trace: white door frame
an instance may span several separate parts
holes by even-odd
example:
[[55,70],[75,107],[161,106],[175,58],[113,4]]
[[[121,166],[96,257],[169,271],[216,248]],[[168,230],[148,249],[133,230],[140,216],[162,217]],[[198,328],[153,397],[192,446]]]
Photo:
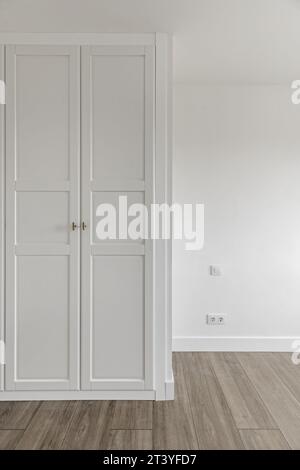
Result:
[[[162,33],[137,34],[101,33],[0,33],[0,53],[4,45],[20,44],[59,45],[144,45],[155,45],[156,53],[156,96],[155,125],[156,129],[155,148],[155,203],[172,203],[171,174],[172,146],[172,98],[172,71],[171,67],[172,47],[169,35]],[[0,392],[0,400],[37,399],[82,399],[86,397],[90,399],[154,399],[161,400],[173,398],[174,386],[171,357],[171,332],[172,328],[171,311],[171,256],[172,244],[170,240],[156,242],[154,267],[153,280],[155,287],[154,310],[154,352],[154,391],[97,391],[93,392],[83,391],[70,392],[44,391],[34,392],[26,391]],[[3,307],[0,302],[0,318],[4,318]],[[0,283],[4,288],[4,280],[0,277]],[[1,162],[1,148],[0,150],[0,164]]]
[[[4,332],[5,327],[4,318],[5,293],[4,286],[5,254],[5,249],[4,245],[5,241],[4,225],[5,203],[5,157],[4,159],[5,142],[4,133],[5,135],[4,122],[4,115],[5,105],[0,103],[0,261],[1,259],[0,266],[0,339],[1,343],[0,348],[3,348],[3,343],[5,335]],[[4,83],[5,75],[5,55],[4,46],[0,44],[0,78]],[[0,363],[0,392],[4,387],[4,366]]]

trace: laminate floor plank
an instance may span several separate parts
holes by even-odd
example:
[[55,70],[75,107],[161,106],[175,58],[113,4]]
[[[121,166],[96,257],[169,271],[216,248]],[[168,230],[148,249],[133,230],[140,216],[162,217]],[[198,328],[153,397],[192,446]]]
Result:
[[152,450],[152,430],[111,430],[107,447],[108,450]]
[[113,450],[156,449],[192,450],[197,449],[300,449],[300,367],[292,363],[290,354],[280,353],[196,353],[174,353],[173,360],[175,383],[175,400],[162,402],[140,401],[90,401],[0,402],[0,449],[109,449]]
[[69,426],[62,444],[62,449],[83,450],[95,450],[104,449],[107,447],[109,438],[109,431],[111,427],[113,411],[113,402],[109,401],[78,401]]
[[14,430],[20,430],[25,429],[31,420],[41,403],[37,401],[14,401],[16,402],[10,401],[12,402],[0,402],[0,429],[3,430],[7,429]]
[[195,425],[199,446],[201,450],[228,449],[243,449],[244,446],[225,397],[213,369],[208,353],[182,353],[181,355],[183,362],[186,382],[191,405],[192,414]]
[[76,402],[60,401],[44,401],[41,405],[29,424],[16,447],[18,449],[59,449],[62,445],[67,431],[71,421],[71,418],[75,410]]
[[241,430],[240,433],[245,446],[247,450],[289,450],[290,448],[286,440],[282,434],[279,430]]
[[23,433],[23,430],[0,430],[0,450],[14,450],[18,442]]
[[268,410],[265,406],[255,388],[252,384],[241,365],[234,354],[230,353],[210,353],[209,356],[216,375],[226,399],[238,429],[274,429],[278,427]]
[[262,399],[274,418],[289,445],[293,449],[300,449],[300,404],[290,390],[284,383],[279,376],[271,366],[268,358],[265,353],[238,353],[236,356],[259,393]]
[[296,399],[300,400],[300,365],[297,365],[292,362],[292,355],[289,353],[263,353],[263,356],[272,368],[276,374],[280,377],[281,381],[285,384],[294,395]]
[[151,430],[152,426],[153,402],[151,401],[139,401],[131,400],[125,401],[116,401],[114,405],[114,412],[111,427],[111,429],[122,430],[122,429]]
[[181,354],[175,353],[173,356],[173,364],[175,383],[175,401],[154,402],[153,417],[153,443],[154,449],[185,449],[190,450],[198,448],[198,443],[194,426],[187,389],[184,376],[183,365],[181,359]]

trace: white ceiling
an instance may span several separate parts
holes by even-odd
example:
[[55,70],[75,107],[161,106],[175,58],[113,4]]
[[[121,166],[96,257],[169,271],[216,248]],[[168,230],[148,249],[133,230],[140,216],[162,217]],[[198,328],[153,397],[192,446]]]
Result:
[[0,0],[0,31],[10,31],[27,32],[31,31],[64,32],[143,32],[164,31],[173,32],[175,40],[174,63],[176,81],[250,83],[286,83],[294,79],[300,79],[300,0]]

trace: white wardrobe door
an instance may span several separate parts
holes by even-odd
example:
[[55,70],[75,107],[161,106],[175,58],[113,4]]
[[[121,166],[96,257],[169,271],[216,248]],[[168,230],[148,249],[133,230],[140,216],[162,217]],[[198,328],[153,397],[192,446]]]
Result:
[[99,241],[96,235],[96,208],[102,203],[116,204],[120,195],[128,195],[128,203],[143,202],[149,205],[153,200],[153,143],[154,89],[154,51],[152,47],[120,46],[82,47],[82,218],[87,225],[87,230],[82,233],[82,383],[83,389],[153,389],[152,353],[152,323],[153,319],[152,304],[152,241],[134,240]]
[[3,98],[4,90],[3,86],[5,77],[4,76],[4,46],[0,45],[0,81],[2,81],[2,87],[0,91],[0,391],[3,390],[4,384],[4,366],[1,362],[4,358],[4,308],[4,199],[5,174],[4,157],[4,102]]
[[79,261],[80,235],[79,230],[71,231],[72,221],[79,223],[80,102],[80,50],[76,47],[52,46],[8,46],[6,52],[7,103],[6,146],[6,217],[7,221],[6,266],[7,295],[6,300],[6,333],[7,341],[6,390],[28,390],[75,389],[79,388]]

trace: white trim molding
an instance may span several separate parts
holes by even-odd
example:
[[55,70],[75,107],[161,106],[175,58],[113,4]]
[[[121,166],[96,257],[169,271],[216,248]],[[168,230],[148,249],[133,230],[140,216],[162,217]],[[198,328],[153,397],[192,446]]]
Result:
[[300,340],[300,335],[295,337],[279,336],[278,337],[272,336],[226,336],[220,337],[185,336],[173,337],[173,351],[182,352],[186,351],[205,352],[224,352],[228,351],[237,352],[292,352],[294,341]]
[[[4,156],[5,152],[5,120],[4,116],[5,112],[5,108],[4,104],[0,102],[0,341],[4,341],[5,337],[4,332],[5,328],[4,315],[4,308],[5,302],[4,298],[5,294],[5,277],[4,272],[5,266],[4,262],[5,254],[5,229],[4,225],[5,209],[5,160]],[[0,45],[0,80],[5,81],[5,53],[4,46]],[[0,391],[2,391],[4,387],[4,366],[0,362]],[[0,355],[1,357],[1,350]]]
[[137,390],[126,390],[82,391],[61,391],[55,390],[53,391],[4,391],[0,393],[0,401],[28,401],[26,400],[34,401],[38,400],[39,401],[48,400],[55,401],[66,400],[70,401],[77,400],[156,400],[156,393],[152,390],[145,390],[141,391]]
[[174,378],[173,373],[172,371],[172,378],[169,380],[165,382],[165,400],[174,400],[175,396]]
[[[172,198],[170,182],[171,174],[172,148],[171,135],[172,121],[171,112],[172,106],[171,85],[172,71],[168,69],[172,54],[171,40],[167,34],[156,33],[156,98],[155,167],[156,181],[155,204],[171,203]],[[155,315],[154,326],[156,346],[155,351],[155,387],[157,400],[166,400],[167,382],[172,384],[172,370],[171,347],[172,339],[171,335],[172,325],[171,298],[172,294],[171,271],[172,264],[171,255],[172,245],[171,240],[155,240],[154,246],[155,258]]]
[[14,45],[18,44],[27,45],[31,45],[35,44],[42,45],[79,45],[83,46],[86,45],[90,46],[97,45],[139,45],[146,46],[155,44],[156,37],[156,33],[139,33],[135,34],[129,33],[26,33],[2,32],[0,35],[0,44],[7,44]]

